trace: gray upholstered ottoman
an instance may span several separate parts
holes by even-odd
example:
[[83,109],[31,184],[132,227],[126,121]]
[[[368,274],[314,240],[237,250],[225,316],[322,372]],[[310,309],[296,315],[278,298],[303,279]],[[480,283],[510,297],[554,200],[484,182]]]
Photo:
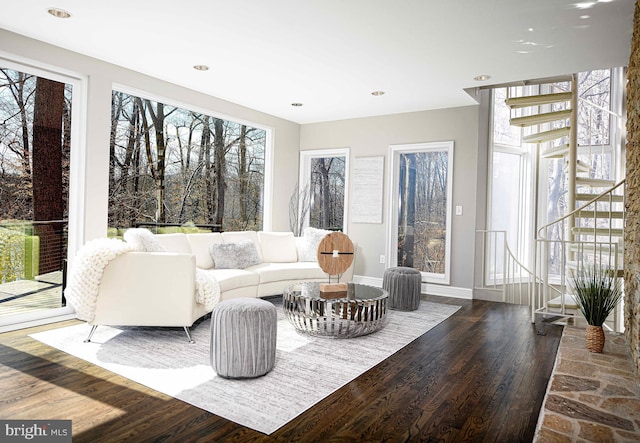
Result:
[[383,288],[389,292],[389,300],[388,305],[390,309],[406,311],[416,310],[419,306],[420,301],[422,276],[418,270],[407,267],[393,267],[385,270],[383,278]]
[[261,376],[267,373],[274,367],[276,352],[277,320],[277,310],[273,304],[261,299],[239,298],[221,302],[214,307],[211,316],[211,325],[210,356],[211,366],[219,376],[227,378],[251,378]]

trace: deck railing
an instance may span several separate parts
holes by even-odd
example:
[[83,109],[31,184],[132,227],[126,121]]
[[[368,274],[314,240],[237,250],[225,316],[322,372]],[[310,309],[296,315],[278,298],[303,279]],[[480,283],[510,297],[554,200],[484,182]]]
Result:
[[31,280],[41,275],[63,270],[67,252],[68,225],[67,220],[53,220],[49,221],[0,221],[0,283],[4,283],[17,280]]

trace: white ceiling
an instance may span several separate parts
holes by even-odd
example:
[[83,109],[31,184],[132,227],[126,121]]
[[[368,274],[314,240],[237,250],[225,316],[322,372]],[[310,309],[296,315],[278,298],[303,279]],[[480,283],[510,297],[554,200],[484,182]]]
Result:
[[[611,0],[577,4],[580,0],[128,0],[26,0],[3,1],[0,22],[2,28],[138,71],[149,75],[299,123],[304,123],[470,105],[476,103],[463,89],[484,85],[554,76],[593,69],[626,65],[629,59],[634,0]],[[52,5],[71,12],[70,19],[56,19],[46,12]],[[479,74],[491,74],[490,81],[478,82],[472,79]],[[207,72],[192,69],[197,63],[210,66]],[[384,90],[386,94],[375,98],[371,91]],[[302,107],[291,107],[292,102],[304,103]]]

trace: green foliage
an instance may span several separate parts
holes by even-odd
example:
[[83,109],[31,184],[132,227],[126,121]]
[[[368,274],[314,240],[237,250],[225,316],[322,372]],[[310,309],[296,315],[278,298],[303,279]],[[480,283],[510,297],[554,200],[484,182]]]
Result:
[[[20,279],[30,279],[37,275],[38,257],[38,237],[30,236],[16,230],[7,229],[0,227],[0,283],[5,283],[14,281]],[[37,269],[34,274],[34,267]]]
[[6,229],[0,229],[0,283],[10,282],[15,280],[19,277],[21,277],[23,265],[22,261],[24,241],[23,242],[24,235],[18,232]]
[[575,297],[582,313],[585,317],[589,325],[596,326],[602,326],[606,319],[616,306],[620,300],[623,294],[621,283],[612,270],[600,268],[595,268],[591,269],[584,269],[572,275],[573,285],[575,292]]

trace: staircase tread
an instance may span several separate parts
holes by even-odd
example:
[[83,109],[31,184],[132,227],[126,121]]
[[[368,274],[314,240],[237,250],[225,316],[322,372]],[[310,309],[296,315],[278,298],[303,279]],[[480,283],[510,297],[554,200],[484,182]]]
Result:
[[541,113],[518,117],[514,117],[510,119],[510,123],[512,126],[525,127],[561,120],[565,120],[571,117],[571,109],[566,109],[564,110]]
[[572,95],[571,92],[563,92],[561,93],[543,94],[530,96],[514,97],[506,99],[505,102],[510,108],[515,109],[525,107],[542,105],[546,104],[562,102],[571,100]]
[[576,184],[581,185],[588,185],[600,187],[611,187],[615,185],[615,180],[602,179],[583,177],[576,177]]
[[569,148],[569,144],[564,144],[562,145],[554,146],[543,151],[539,155],[543,158],[561,158],[565,156],[568,152]]
[[[591,194],[592,193],[576,193],[576,200],[583,201],[589,201],[600,195],[595,193]],[[624,201],[624,195],[614,194],[610,196],[603,197],[599,202],[607,202],[611,199],[612,202],[620,202]]]
[[543,143],[549,141],[569,135],[570,127],[566,125],[566,127],[559,128],[532,134],[523,137],[523,141],[529,143]]
[[611,245],[605,244],[600,247],[594,247],[588,248],[585,246],[580,247],[576,246],[570,246],[569,250],[573,252],[581,252],[592,253],[596,252],[604,257],[616,257],[618,262],[622,263],[624,256],[624,252],[621,245],[617,249],[617,253],[610,248],[604,247]]
[[619,256],[623,256],[623,246],[619,244],[614,248],[617,242],[610,242],[612,243],[605,242],[595,243],[597,244],[586,242],[582,242],[578,243],[571,243],[568,248],[572,251],[585,251],[589,252],[596,251],[604,253],[615,253],[614,249],[617,249],[617,253]]
[[[567,309],[578,309],[579,307],[576,301],[574,296],[570,294],[564,294],[564,307]],[[557,297],[552,299],[547,302],[547,306],[553,308],[558,308],[562,307],[562,300],[561,295]]]
[[[624,273],[624,269],[620,268],[614,271],[614,266],[622,266],[623,259],[618,259],[616,264],[612,257],[610,264],[610,270],[607,272],[613,276],[620,276]],[[579,265],[578,267],[578,262],[574,261],[575,262],[567,262],[567,269],[570,275],[578,271]],[[599,262],[600,266],[606,267],[608,262],[604,259]],[[582,263],[579,269],[585,269],[586,264]],[[593,267],[593,264],[589,264],[589,266]]]
[[[591,169],[591,165],[581,160],[577,160],[576,165],[576,169],[578,173],[586,173],[590,171]],[[565,161],[564,168],[567,172],[569,164],[569,160]]]
[[619,237],[624,234],[624,230],[621,228],[595,228],[581,227],[575,227],[571,229],[574,234],[583,235],[593,235],[595,230],[595,235],[600,237],[605,236]]
[[[607,211],[599,210],[595,212],[595,218],[602,219],[607,219],[610,217],[614,219],[623,219],[625,212],[623,211]],[[580,218],[594,218],[594,210],[588,209],[583,209],[576,215]]]

